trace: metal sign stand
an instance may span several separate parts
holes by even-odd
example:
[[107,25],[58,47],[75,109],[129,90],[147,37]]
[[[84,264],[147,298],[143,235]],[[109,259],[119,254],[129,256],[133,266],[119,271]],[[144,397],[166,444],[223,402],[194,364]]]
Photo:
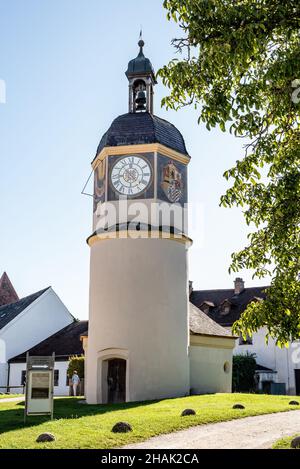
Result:
[[55,353],[51,356],[31,356],[31,358],[27,352],[26,361],[26,376],[25,399],[24,424],[26,421],[27,416],[36,415],[49,415],[53,420],[53,406],[54,384]]

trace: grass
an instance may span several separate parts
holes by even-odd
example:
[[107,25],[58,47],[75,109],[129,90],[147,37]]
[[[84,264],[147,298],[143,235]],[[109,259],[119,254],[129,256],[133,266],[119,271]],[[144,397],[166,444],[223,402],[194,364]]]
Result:
[[[112,448],[144,440],[156,435],[167,433],[186,428],[194,425],[225,421],[243,417],[292,410],[293,408],[289,406],[290,396],[273,396],[249,394],[217,394],[211,395],[193,396],[182,398],[114,405],[90,405],[80,404],[80,398],[65,398],[55,399],[55,420],[51,421],[44,417],[30,417],[24,426],[23,420],[24,402],[8,402],[0,404],[0,448]],[[125,434],[115,434],[110,431],[117,421],[126,421],[132,425],[133,432]],[[50,432],[56,436],[56,442],[39,444],[34,441],[41,432]],[[196,416],[183,417],[179,416],[184,408],[193,408],[198,412]],[[245,410],[233,410],[232,405],[239,402],[245,406]]]
[[300,435],[297,435],[297,434],[290,437],[286,437],[281,439],[277,441],[273,444],[272,449],[292,449],[290,445],[291,445],[291,441],[297,436],[300,436]]
[[22,394],[0,394],[0,400],[3,399],[14,398],[19,397],[21,398],[25,396]]

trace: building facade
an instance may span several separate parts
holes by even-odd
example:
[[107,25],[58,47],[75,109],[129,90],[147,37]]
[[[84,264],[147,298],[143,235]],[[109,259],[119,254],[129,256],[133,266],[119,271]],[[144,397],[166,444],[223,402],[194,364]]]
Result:
[[[257,387],[260,392],[269,393],[285,393],[293,395],[300,395],[300,342],[291,343],[288,348],[279,348],[273,339],[269,339],[268,344],[266,341],[266,329],[262,328],[245,340],[241,337],[237,338],[235,343],[234,354],[254,354],[257,362]],[[268,286],[246,288],[244,282],[241,278],[236,278],[233,289],[205,290],[191,290],[190,301],[204,312],[209,317],[230,332],[235,321],[239,319],[249,303],[253,301],[263,301],[266,297]]]
[[[73,322],[74,318],[51,287],[45,289],[21,299],[6,304],[2,304],[7,301],[15,300],[18,298],[14,292],[14,288],[9,295],[6,288],[4,297],[0,295],[0,299],[2,303],[0,310],[0,392],[5,392],[11,384],[10,369],[9,360],[30,349],[55,333]],[[16,386],[21,386],[21,380],[17,379]]]
[[88,321],[75,321],[73,318],[73,322],[45,339],[35,346],[12,358],[8,361],[9,371],[9,377],[8,381],[10,392],[14,393],[20,392],[20,386],[24,385],[26,381],[26,355],[28,351],[30,356],[52,356],[53,352],[55,355],[54,382],[54,396],[68,396],[70,393],[70,378],[68,375],[68,369],[70,357],[75,356],[82,356],[84,353],[82,342],[82,336],[85,335],[88,328]]

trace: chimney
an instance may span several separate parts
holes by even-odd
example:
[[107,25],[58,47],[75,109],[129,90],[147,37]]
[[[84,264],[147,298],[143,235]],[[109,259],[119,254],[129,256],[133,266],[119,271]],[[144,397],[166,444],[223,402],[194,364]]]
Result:
[[234,281],[234,294],[237,295],[241,293],[244,289],[245,284],[243,279],[237,277]]

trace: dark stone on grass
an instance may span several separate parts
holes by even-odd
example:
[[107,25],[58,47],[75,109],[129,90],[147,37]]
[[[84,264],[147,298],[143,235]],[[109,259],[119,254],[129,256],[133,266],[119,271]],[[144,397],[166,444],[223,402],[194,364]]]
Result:
[[296,449],[300,449],[300,436],[296,437],[291,441],[291,448]]
[[36,442],[40,443],[49,442],[55,441],[55,436],[53,434],[49,433],[42,433],[37,437]]
[[240,404],[234,404],[232,408],[235,409],[245,409],[244,405]]
[[294,400],[293,400],[289,402],[289,405],[292,405],[299,406],[299,402]]
[[182,411],[181,416],[187,416],[196,415],[196,411],[193,409],[186,409]]
[[125,422],[119,422],[115,424],[112,429],[112,432],[117,433],[127,433],[132,431],[132,428],[130,424]]

